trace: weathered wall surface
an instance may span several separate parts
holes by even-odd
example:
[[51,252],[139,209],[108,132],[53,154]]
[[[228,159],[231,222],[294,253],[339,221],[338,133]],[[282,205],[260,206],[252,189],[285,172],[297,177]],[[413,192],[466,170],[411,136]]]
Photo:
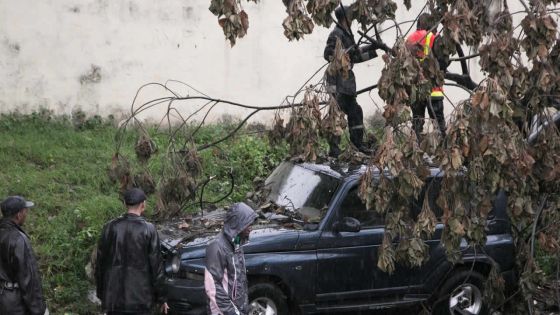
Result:
[[[289,42],[283,35],[282,21],[286,14],[281,1],[273,0],[262,1],[258,4],[242,2],[250,17],[250,26],[248,35],[231,48],[217,23],[217,19],[208,10],[209,0],[165,0],[151,1],[129,0],[0,0],[0,111],[18,110],[28,112],[39,107],[47,107],[58,113],[68,113],[79,108],[91,113],[109,114],[119,111],[128,111],[137,89],[145,83],[154,82],[164,83],[169,79],[181,80],[214,97],[259,106],[278,106],[286,95],[293,94],[317,68],[324,64],[322,54],[329,30],[319,27],[303,41]],[[377,83],[383,64],[379,59],[354,66],[360,88]],[[362,95],[359,99],[367,116],[383,105],[375,91],[369,95]],[[154,87],[146,90],[139,97],[140,102],[167,95],[163,90]],[[235,115],[244,114],[229,107],[216,108],[215,118],[224,113]],[[465,98],[467,94],[457,89],[449,89],[448,94],[455,100]],[[184,95],[193,92],[190,88],[171,82],[172,87]],[[382,35],[387,43],[393,43],[395,36],[394,32],[388,31]],[[416,15],[406,12],[399,12],[398,20],[406,20]],[[195,108],[192,103],[180,103],[187,114]],[[155,118],[163,112],[163,108],[145,114]],[[256,119],[268,120],[272,115],[262,115]]]

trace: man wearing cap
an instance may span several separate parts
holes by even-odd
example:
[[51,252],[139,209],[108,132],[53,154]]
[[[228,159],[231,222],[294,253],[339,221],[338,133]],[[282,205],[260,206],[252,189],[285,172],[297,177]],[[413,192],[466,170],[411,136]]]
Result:
[[163,278],[163,265],[160,250],[160,244],[158,235],[154,225],[146,221],[143,215],[145,208],[146,195],[141,189],[133,188],[125,192],[123,196],[124,202],[127,208],[127,213],[107,223],[104,227],[98,245],[95,273],[98,297],[102,302],[102,306],[108,315],[133,314],[139,315],[152,313],[152,309],[156,303],[160,303],[162,313],[167,314],[168,308],[161,290],[161,282]]
[[46,310],[46,305],[43,297],[41,279],[36,260],[28,237],[21,227],[25,222],[29,208],[34,206],[33,202],[27,201],[22,196],[10,196],[1,203],[2,220],[0,222],[0,314],[21,315],[43,315]]

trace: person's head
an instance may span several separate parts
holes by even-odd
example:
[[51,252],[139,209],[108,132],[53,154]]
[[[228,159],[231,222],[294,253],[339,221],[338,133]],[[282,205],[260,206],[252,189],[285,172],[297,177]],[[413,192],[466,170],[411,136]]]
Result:
[[27,217],[28,210],[34,206],[34,203],[26,200],[20,196],[9,196],[3,201],[0,206],[3,217],[10,219],[14,222],[19,225],[23,225]]
[[338,6],[335,10],[335,16],[339,24],[344,26],[346,27],[350,27],[352,22],[353,17],[352,14],[352,10],[350,6]]
[[224,222],[224,232],[229,239],[234,239],[239,236],[242,239],[247,239],[251,231],[251,226],[258,215],[255,212],[251,207],[244,203],[240,202],[233,205],[226,215],[226,218]]
[[434,24],[434,23],[432,20],[432,15],[428,13],[423,13],[418,17],[417,24],[417,29],[420,30],[430,30],[433,28]]
[[124,203],[127,208],[128,212],[134,213],[140,215],[145,211],[145,204],[146,196],[143,190],[137,188],[133,188],[124,192],[123,197]]

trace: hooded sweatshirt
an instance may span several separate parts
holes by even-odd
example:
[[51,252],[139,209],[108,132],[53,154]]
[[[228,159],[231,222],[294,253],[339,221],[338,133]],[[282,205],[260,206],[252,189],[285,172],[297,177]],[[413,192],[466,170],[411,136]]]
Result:
[[205,289],[208,300],[208,314],[217,315],[242,315],[248,313],[248,289],[245,265],[244,254],[240,243],[237,239],[240,233],[250,225],[251,225],[257,216],[253,209],[244,203],[235,203],[227,213],[223,229],[209,245],[206,250],[205,267]]

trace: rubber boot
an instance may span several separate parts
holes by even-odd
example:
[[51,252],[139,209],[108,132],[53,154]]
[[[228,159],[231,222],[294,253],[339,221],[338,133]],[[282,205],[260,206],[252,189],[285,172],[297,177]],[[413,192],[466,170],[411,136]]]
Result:
[[355,147],[359,150],[364,146],[363,143],[363,136],[364,132],[363,128],[358,128],[354,129],[350,129],[349,134],[350,132],[350,140]]
[[339,146],[341,139],[340,137],[333,136],[332,138],[328,140],[329,148],[328,156],[334,158],[338,158],[338,157],[340,154],[340,150]]

